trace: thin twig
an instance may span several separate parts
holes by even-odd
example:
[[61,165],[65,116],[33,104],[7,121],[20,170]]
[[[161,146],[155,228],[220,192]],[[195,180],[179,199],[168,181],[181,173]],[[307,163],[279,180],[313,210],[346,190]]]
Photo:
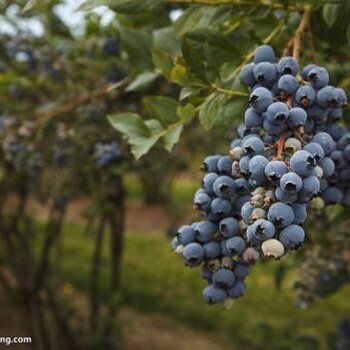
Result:
[[307,35],[308,46],[310,51],[310,58],[313,63],[317,63],[317,59],[316,48],[312,32],[310,29],[311,28],[308,28]]
[[[194,4],[205,5],[214,6],[227,5],[248,6],[252,6],[252,2],[250,1],[238,0],[214,0],[216,1],[210,0],[166,0],[164,1],[168,3],[181,4]],[[272,9],[279,9],[284,8],[284,4],[278,4],[263,0],[257,1],[259,2],[254,3],[254,6],[265,7]],[[288,9],[295,9],[295,7],[293,6],[289,6]]]
[[295,60],[299,61],[300,57],[300,51],[301,35],[309,28],[312,11],[312,9],[313,9],[311,5],[305,5],[303,14],[300,22],[298,27],[295,32],[294,37],[294,39],[293,56]]
[[[233,73],[228,76],[225,80],[225,83],[229,81],[234,80],[241,70],[242,67],[246,64],[253,59],[255,52],[255,46],[244,58],[240,65],[235,69]],[[268,44],[279,34],[285,24],[282,20],[275,29],[263,40],[263,44]]]
[[211,84],[211,86],[215,91],[223,93],[227,95],[234,96],[247,97],[250,95],[244,92],[231,90],[230,90],[220,87],[215,84]]
[[41,124],[51,118],[59,116],[70,112],[78,107],[82,104],[92,99],[101,97],[109,95],[113,91],[125,86],[127,80],[124,80],[116,84],[109,84],[102,87],[96,90],[79,96],[67,103],[60,107],[37,113],[36,119],[37,123]]
[[282,57],[284,57],[290,55],[293,49],[294,43],[294,39],[292,36],[288,42],[284,49],[282,53]]

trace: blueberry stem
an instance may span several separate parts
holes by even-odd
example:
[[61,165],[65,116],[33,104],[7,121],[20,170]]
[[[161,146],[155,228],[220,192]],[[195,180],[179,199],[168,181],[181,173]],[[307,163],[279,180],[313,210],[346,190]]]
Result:
[[[256,47],[254,46],[252,50],[245,56],[244,55],[243,60],[240,64],[233,72],[233,73],[228,76],[225,80],[225,82],[227,82],[235,79],[240,72],[243,66],[252,60],[254,56]],[[275,37],[279,35],[283,28],[285,23],[284,21],[280,21],[278,25],[276,27],[262,42],[264,44],[269,44]]]
[[312,5],[305,5],[302,17],[298,27],[297,28],[294,35],[293,54],[294,59],[299,62],[300,57],[300,53],[301,35],[309,28],[311,16],[313,8]]
[[308,28],[307,33],[307,38],[308,46],[310,50],[310,60],[314,63],[316,64],[317,63],[317,59],[316,48],[312,32],[310,29],[311,28]]
[[289,131],[287,130],[288,131],[284,131],[280,136],[277,142],[277,153],[275,159],[276,160],[283,160],[283,155],[284,147],[286,140],[287,139],[289,135]]
[[211,84],[211,87],[218,92],[219,92],[232,96],[246,97],[250,95],[246,93],[245,92],[229,90],[218,86],[215,84]]

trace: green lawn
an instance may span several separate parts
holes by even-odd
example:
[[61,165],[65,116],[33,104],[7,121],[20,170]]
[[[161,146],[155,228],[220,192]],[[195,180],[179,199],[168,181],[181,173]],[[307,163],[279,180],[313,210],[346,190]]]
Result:
[[[290,272],[280,291],[274,287],[274,270],[279,263],[257,264],[248,278],[247,296],[236,301],[231,309],[227,310],[220,306],[208,306],[202,300],[201,291],[205,283],[201,278],[199,269],[187,269],[183,267],[181,260],[170,252],[169,245],[164,238],[131,233],[126,236],[123,272],[123,298],[125,303],[142,312],[163,314],[187,324],[191,327],[201,329],[222,336],[232,343],[234,349],[311,349],[326,349],[326,338],[328,333],[333,331],[339,318],[350,315],[349,287],[345,288],[333,296],[319,302],[306,310],[299,310],[293,307],[293,293],[291,289],[292,277]],[[87,288],[87,276],[89,268],[93,240],[86,236],[78,225],[69,224],[65,228],[64,253],[64,274],[69,283],[82,290]],[[104,263],[106,267],[102,272],[102,289],[107,291],[108,267],[108,247],[105,246]],[[321,347],[317,347],[307,342],[313,340],[308,336],[316,336]]]

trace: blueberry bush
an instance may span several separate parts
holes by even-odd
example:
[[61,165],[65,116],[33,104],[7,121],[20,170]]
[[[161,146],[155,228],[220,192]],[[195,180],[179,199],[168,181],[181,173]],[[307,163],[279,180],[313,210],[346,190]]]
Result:
[[[1,283],[28,316],[28,326],[39,342],[38,348],[47,349],[58,343],[61,348],[112,347],[114,322],[120,302],[120,281],[125,209],[125,191],[122,178],[131,171],[136,172],[143,188],[146,201],[171,205],[171,186],[174,169],[190,168],[200,150],[209,151],[200,168],[205,173],[193,201],[196,219],[178,228],[171,244],[172,251],[189,267],[200,267],[208,286],[202,291],[206,302],[230,304],[230,300],[244,295],[248,273],[257,261],[276,260],[282,267],[292,254],[300,261],[300,273],[294,284],[297,306],[306,307],[316,300],[335,292],[350,281],[350,249],[347,231],[350,196],[350,139],[347,118],[349,80],[350,6],[349,1],[283,0],[85,0],[77,11],[85,15],[86,31],[77,35],[56,15],[57,0],[0,3],[4,14],[0,19],[13,26],[13,32],[0,34],[0,130],[1,150],[0,177]],[[75,310],[69,301],[63,298],[59,255],[62,242],[62,231],[70,201],[86,196],[94,199],[86,214],[88,235],[93,235],[95,242],[91,258],[87,322],[83,325],[72,321]],[[102,246],[107,232],[111,232],[109,303],[101,306],[99,281],[101,276]],[[45,225],[40,224],[30,212],[30,202],[35,197],[50,209]],[[339,334],[329,340],[341,349],[346,348],[349,336],[348,319],[339,324]],[[34,19],[40,22],[45,32],[44,36],[31,35],[19,25],[21,19]],[[90,10],[105,5],[116,15],[110,24],[101,27],[101,17]]]
[[[136,27],[144,30],[143,35],[148,35],[147,57],[134,64],[142,71],[134,78],[139,80],[146,70],[160,75],[179,86],[179,93],[170,101],[168,96],[154,96],[155,101],[152,119],[145,119],[137,113],[118,113],[108,117],[112,126],[122,134],[129,144],[136,159],[143,157],[156,143],[171,151],[187,127],[197,122],[203,127],[203,139],[210,137],[214,130],[221,129],[221,137],[232,140],[226,151],[206,157],[201,169],[205,171],[201,186],[194,194],[194,207],[199,213],[198,220],[180,227],[171,244],[172,250],[183,258],[185,265],[190,267],[201,266],[203,278],[209,282],[203,293],[204,299],[210,303],[222,303],[228,298],[237,298],[244,294],[246,277],[252,264],[258,260],[275,259],[282,261],[296,249],[303,260],[300,277],[295,283],[297,306],[304,307],[318,298],[334,292],[349,281],[349,245],[346,230],[349,199],[349,134],[346,117],[348,102],[346,91],[349,87],[347,58],[350,39],[350,27],[346,20],[350,7],[348,1],[304,1],[178,0],[143,2],[137,0],[126,2],[90,0],[84,2],[81,8],[87,10],[99,5],[106,5],[115,10],[122,24],[125,17]],[[140,23],[141,11],[150,15],[169,10],[171,20],[155,30],[147,23]],[[130,58],[135,54],[126,42],[125,49]],[[124,28],[120,28],[122,40]]]
[[[301,1],[296,3],[287,1],[190,0],[142,2],[136,0],[123,3],[91,0],[84,2],[81,8],[85,11],[103,3],[115,10],[122,22],[125,15],[138,28],[142,27],[149,36],[147,69],[180,86],[179,95],[170,102],[168,96],[157,96],[152,119],[145,120],[136,113],[120,113],[108,116],[112,126],[123,134],[136,158],[140,158],[154,145],[160,143],[168,150],[172,149],[187,126],[198,120],[203,129],[203,138],[208,137],[214,128],[221,128],[223,137],[232,139],[229,149],[225,153],[211,155],[204,159],[202,169],[206,172],[201,187],[194,195],[194,206],[201,214],[196,222],[180,227],[172,243],[173,251],[182,256],[187,267],[202,266],[203,276],[210,283],[203,293],[205,300],[213,303],[244,294],[244,279],[248,273],[250,264],[260,259],[280,259],[293,250],[298,250],[306,239],[308,249],[300,249],[305,259],[300,280],[295,283],[298,304],[303,307],[316,298],[336,289],[348,281],[349,266],[347,237],[339,228],[333,229],[333,220],[344,221],[349,203],[349,134],[343,114],[348,105],[346,90],[348,86],[346,59],[350,28],[345,19],[350,10],[350,5],[345,1]],[[153,14],[168,11],[177,18],[156,31],[147,23],[140,24],[137,9]],[[318,229],[305,230],[307,216],[321,223]],[[145,72],[146,58],[138,66],[143,68],[137,79]],[[126,43],[125,49],[131,58],[135,54]]]

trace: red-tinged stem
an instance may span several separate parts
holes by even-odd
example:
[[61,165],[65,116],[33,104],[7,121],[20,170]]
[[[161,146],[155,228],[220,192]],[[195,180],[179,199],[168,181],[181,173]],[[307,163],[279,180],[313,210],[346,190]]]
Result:
[[277,153],[275,159],[276,160],[283,160],[283,157],[284,147],[287,137],[288,139],[289,131],[284,131],[280,136],[276,144],[277,144]]
[[293,49],[294,43],[294,37],[291,37],[284,49],[282,53],[282,57],[284,57],[290,55]]
[[307,4],[304,8],[303,14],[300,22],[298,27],[295,32],[294,36],[293,51],[293,56],[296,61],[299,61],[300,57],[300,51],[301,37],[303,33],[307,30],[308,30],[310,23],[312,11],[312,6]]

